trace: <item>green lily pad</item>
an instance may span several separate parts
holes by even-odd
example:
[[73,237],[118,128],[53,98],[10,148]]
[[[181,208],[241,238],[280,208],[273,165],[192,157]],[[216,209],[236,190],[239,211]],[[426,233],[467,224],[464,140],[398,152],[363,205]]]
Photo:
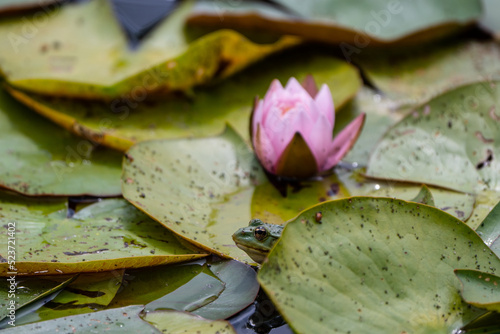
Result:
[[488,246],[500,257],[500,243],[499,239],[500,235],[500,201],[491,211],[477,228],[476,231],[481,237]]
[[[0,220],[2,225],[7,226],[8,222],[15,222],[16,254],[15,266],[19,275],[63,274],[79,272],[91,272],[140,267],[185,261],[205,256],[205,254],[181,244],[172,234],[156,222],[150,219],[125,201],[120,199],[112,199],[96,203],[80,211],[70,219],[65,218],[65,212],[56,212],[46,215],[26,215],[23,211],[26,207],[23,202],[0,204],[3,216]],[[0,267],[0,275],[4,277],[9,270],[8,262],[1,262]],[[0,241],[0,246],[7,250],[7,237]]]
[[274,6],[268,2],[256,1],[244,1],[237,4],[222,1],[218,2],[203,1],[198,3],[189,19],[190,24],[237,28],[249,28],[295,35],[325,42],[339,44],[345,56],[360,52],[369,45],[381,45],[393,43],[414,43],[442,36],[470,24],[479,18],[481,14],[480,1],[457,1],[450,0],[434,2],[417,3],[409,0],[397,1],[384,0],[356,2],[345,0],[318,0],[311,2],[292,0],[277,0],[272,2],[281,6]]
[[220,133],[228,122],[237,129],[239,133],[248,139],[248,124],[253,101],[256,95],[263,97],[273,79],[277,78],[285,83],[292,75],[301,81],[307,74],[312,74],[318,84],[327,84],[331,88],[336,110],[340,110],[356,93],[361,86],[361,80],[356,68],[332,57],[320,55],[313,55],[307,50],[296,52],[295,57],[273,57],[250,68],[246,71],[215,86],[196,90],[196,99],[179,98],[146,103],[119,101],[110,105],[102,102],[95,102],[83,104],[79,101],[46,97],[23,92],[10,88],[9,92],[18,100],[63,127],[79,135],[90,139],[95,142],[120,150],[127,150],[133,143],[151,139],[216,135]]
[[49,333],[122,333],[125,331],[132,333],[157,334],[162,333],[149,323],[142,320],[140,314],[144,307],[140,305],[134,305],[125,307],[102,311],[71,316],[20,326],[4,329],[3,333],[7,334],[26,333],[42,334]]
[[390,98],[402,104],[414,104],[424,102],[451,89],[468,84],[493,80],[500,78],[500,47],[497,43],[491,42],[465,41],[461,39],[451,41],[405,49],[394,52],[364,50],[356,59],[372,83]]
[[[473,223],[468,221],[474,210],[475,196],[470,194],[459,192],[433,187],[429,187],[435,204],[428,204],[448,213],[467,223],[472,228],[478,227],[475,218]],[[355,192],[354,195],[363,195],[381,197],[388,197],[401,199],[414,202],[421,187],[414,184],[399,182],[382,182],[379,181],[366,183],[364,187],[372,187],[373,189],[369,191]]]
[[79,314],[94,312],[106,308],[114,297],[121,286],[123,277],[124,269],[100,273],[80,274],[77,279],[72,282],[67,286],[53,299],[45,304],[34,312],[32,312],[20,318],[16,318],[16,325],[22,325],[35,322],[54,319]]
[[[296,333],[324,333],[336,331],[358,333],[452,333],[483,312],[468,305],[459,296],[459,283],[453,272],[454,268],[476,269],[492,273],[500,269],[500,261],[484,244],[480,237],[470,228],[459,220],[437,209],[421,204],[386,198],[355,197],[323,203],[304,211],[288,223],[258,274],[261,285]],[[322,223],[317,223],[314,218],[317,211],[322,211]]]
[[30,304],[42,299],[47,296],[62,289],[67,285],[74,280],[75,276],[46,277],[42,278],[22,277],[16,277],[15,280],[17,286],[14,290],[15,298],[9,298],[11,285],[11,281],[7,280],[10,276],[5,278],[0,278],[0,323],[3,323],[2,319],[7,318],[3,321],[8,321],[13,320],[7,317],[9,314],[10,301],[14,300],[15,304],[13,309],[16,310],[17,316],[16,323],[19,316],[19,309]]
[[483,308],[492,311],[500,312],[500,277],[498,276],[475,270],[455,270],[456,275],[462,284],[462,298],[468,303],[476,307]]
[[[229,127],[221,136],[207,138],[151,141],[136,144],[128,151],[123,168],[123,194],[126,199],[179,236],[206,250],[223,257],[233,257],[245,262],[253,262],[244,252],[237,248],[232,239],[232,235],[239,227],[246,226],[249,220],[264,214],[282,223],[279,218],[290,219],[306,205],[312,205],[320,201],[335,198],[344,194],[341,184],[336,190],[331,188],[336,176],[317,182],[305,182],[302,189],[286,198],[271,187],[253,153],[241,138]],[[262,199],[256,194],[262,194]]]
[[103,147],[96,147],[91,141],[78,138],[52,124],[14,100],[2,89],[0,93],[0,154],[2,158],[0,162],[0,186],[28,195],[54,195],[63,196],[78,195],[115,196],[120,194],[121,154]]
[[397,108],[397,103],[369,88],[363,87],[353,99],[336,116],[335,121],[336,126],[334,132],[335,135],[354,119],[362,113],[366,113],[365,126],[366,131],[362,131],[356,142],[347,155],[341,161],[352,163],[354,167],[365,166],[368,164],[369,158],[378,141],[393,124],[402,119],[405,110],[402,108]]
[[500,116],[495,106],[499,103],[500,93],[500,86],[496,83],[479,83],[461,87],[437,97],[415,110],[388,131],[381,140],[371,156],[367,172],[367,176],[396,180],[430,184],[465,192],[475,193],[485,190],[500,191],[500,162],[497,158],[500,154]]
[[161,333],[168,334],[181,334],[188,333],[211,334],[236,334],[236,332],[232,326],[226,321],[213,321],[201,318],[201,317],[192,315],[188,313],[175,311],[155,311],[153,312],[149,312],[144,316],[144,320],[149,322],[161,331]]
[[185,1],[145,39],[138,50],[131,50],[128,46],[126,37],[114,16],[112,7],[106,0],[95,0],[76,4],[67,4],[51,15],[42,12],[43,19],[30,21],[14,18],[0,22],[0,47],[3,51],[0,60],[0,66],[8,82],[14,87],[33,92],[58,96],[111,100],[116,98],[111,104],[142,102],[148,96],[189,90],[193,86],[226,77],[273,52],[298,44],[298,39],[287,36],[272,44],[255,44],[234,31],[224,30],[214,32],[190,42],[184,31],[184,21],[191,8],[192,1]]

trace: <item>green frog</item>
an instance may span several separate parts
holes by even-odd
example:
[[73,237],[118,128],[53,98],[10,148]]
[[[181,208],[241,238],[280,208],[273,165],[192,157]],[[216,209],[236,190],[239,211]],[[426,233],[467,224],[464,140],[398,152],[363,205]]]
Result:
[[240,228],[234,233],[232,237],[237,247],[246,252],[252,259],[258,263],[262,263],[274,244],[280,238],[283,228],[283,226],[272,224],[263,223],[260,219],[252,219],[250,222],[248,227]]

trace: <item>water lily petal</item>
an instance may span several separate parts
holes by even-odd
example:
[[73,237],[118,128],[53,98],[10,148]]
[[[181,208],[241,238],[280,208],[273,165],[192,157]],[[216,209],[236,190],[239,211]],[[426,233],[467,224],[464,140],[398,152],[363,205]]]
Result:
[[329,156],[330,148],[332,144],[333,129],[326,116],[325,115],[321,115],[314,124],[309,134],[306,136],[304,138],[308,145],[316,160],[319,171],[323,170],[322,168],[326,162]]
[[312,124],[305,110],[306,107],[302,104],[298,104],[293,108],[289,110],[286,114],[279,118],[274,119],[275,112],[268,121],[272,119],[275,121],[274,126],[270,126],[269,121],[265,127],[266,133],[272,143],[277,156],[280,157],[283,152],[294,136],[296,132],[307,133],[311,131]]
[[322,170],[327,170],[331,168],[337,164],[349,151],[356,141],[363,127],[366,115],[367,114],[363,113],[356,118],[343,129],[334,139],[330,147],[329,155],[325,165],[324,164]]
[[335,113],[334,104],[329,87],[324,83],[315,98],[316,105],[318,110],[320,110],[322,114],[326,116],[333,128],[335,117]]
[[292,77],[291,77],[287,83],[286,87],[285,85],[285,90],[290,93],[294,95],[298,94],[299,95],[304,95],[308,97],[306,98],[311,98],[310,94],[306,91],[302,85],[298,82],[296,78]]
[[256,128],[255,142],[254,145],[255,152],[260,162],[265,169],[272,173],[275,173],[275,168],[278,158],[271,142],[265,131],[261,128],[260,123],[257,123]]
[[270,87],[266,93],[263,100],[265,104],[270,103],[272,99],[273,99],[285,90],[278,79],[274,79],[271,84]]

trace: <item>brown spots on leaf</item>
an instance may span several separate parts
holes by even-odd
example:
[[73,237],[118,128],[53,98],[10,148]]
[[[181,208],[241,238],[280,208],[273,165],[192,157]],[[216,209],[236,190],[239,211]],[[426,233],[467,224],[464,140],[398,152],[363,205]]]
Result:
[[493,139],[489,139],[485,138],[483,134],[479,131],[476,131],[475,134],[476,138],[477,138],[483,142],[484,143],[493,143],[494,141]]

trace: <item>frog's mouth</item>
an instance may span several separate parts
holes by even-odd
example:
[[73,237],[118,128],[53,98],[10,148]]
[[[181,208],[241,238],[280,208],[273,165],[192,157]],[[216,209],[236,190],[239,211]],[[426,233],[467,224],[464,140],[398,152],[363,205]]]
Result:
[[255,261],[260,264],[264,261],[267,256],[269,252],[269,250],[262,249],[249,247],[238,243],[236,243],[236,246],[244,251]]

